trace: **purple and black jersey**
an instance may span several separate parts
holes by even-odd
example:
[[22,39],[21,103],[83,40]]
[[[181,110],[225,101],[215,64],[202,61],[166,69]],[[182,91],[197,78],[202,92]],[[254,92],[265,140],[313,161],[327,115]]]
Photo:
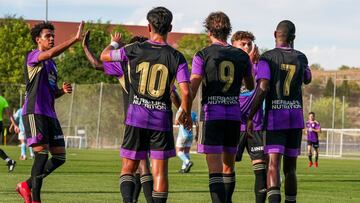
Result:
[[318,142],[318,133],[313,130],[317,130],[321,129],[320,124],[319,122],[315,121],[308,121],[306,122],[307,134],[307,140],[311,142]]
[[[241,121],[241,131],[244,132],[246,131],[246,124],[247,118],[250,112],[251,106],[254,100],[255,92],[255,90],[249,91],[251,90],[246,89],[245,85],[242,85],[241,90],[240,97],[240,101]],[[263,130],[263,116],[264,112],[262,106],[255,114],[253,118],[253,130],[255,131],[259,131]],[[252,68],[254,76],[256,77],[257,75],[257,64],[253,64]]]
[[202,84],[202,113],[201,118],[206,121],[213,120],[229,120],[240,121],[240,114],[239,95],[243,77],[251,74],[251,63],[248,55],[242,50],[229,45],[225,46],[218,44],[213,44],[197,53],[193,59],[192,68],[192,74],[200,75],[203,77]]
[[137,42],[111,52],[112,61],[122,61],[128,63],[129,87],[129,103],[126,120],[126,124],[131,126],[160,131],[172,131],[172,115],[170,95],[172,86],[175,79],[178,83],[189,82],[189,75],[187,63],[183,55],[172,47],[166,44],[161,44],[150,41],[146,41],[141,43]]
[[58,91],[57,82],[57,70],[55,62],[51,59],[43,61],[39,61],[38,57],[41,51],[37,49],[28,53],[26,59],[26,65],[24,73],[26,86],[26,91],[25,100],[23,108],[23,115],[31,114],[35,114],[47,116],[53,118],[57,117],[54,106],[55,96],[56,91]]
[[276,48],[262,54],[258,66],[257,80],[262,79],[270,79],[270,89],[266,98],[264,126],[268,130],[297,129],[304,128],[303,114],[302,85],[305,80],[310,80],[311,74],[306,56],[299,51],[289,48]]

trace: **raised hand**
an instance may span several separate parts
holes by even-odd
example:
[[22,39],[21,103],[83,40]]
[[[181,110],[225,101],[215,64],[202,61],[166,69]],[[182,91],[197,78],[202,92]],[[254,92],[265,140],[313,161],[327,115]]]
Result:
[[82,41],[82,47],[88,47],[89,45],[90,34],[90,30],[86,31],[86,32]]
[[68,94],[72,93],[72,85],[69,83],[64,82],[62,86],[63,92]]
[[78,30],[76,36],[75,35],[76,40],[81,41],[83,37],[83,29],[85,24],[84,21],[81,21],[80,26],[79,24]]
[[258,62],[260,56],[257,45],[255,43],[252,49],[249,54],[250,59],[253,64]]
[[122,40],[122,36],[121,33],[117,32],[115,32],[113,36],[113,34],[111,34],[111,41],[114,41],[120,44],[121,44]]

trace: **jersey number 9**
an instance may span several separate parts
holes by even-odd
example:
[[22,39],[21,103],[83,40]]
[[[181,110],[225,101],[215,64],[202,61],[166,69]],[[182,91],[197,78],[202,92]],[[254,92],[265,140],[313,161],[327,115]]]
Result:
[[230,61],[222,61],[219,66],[219,72],[218,70],[219,76],[220,81],[225,83],[224,88],[223,86],[222,92],[227,92],[231,86],[234,80],[234,64]]

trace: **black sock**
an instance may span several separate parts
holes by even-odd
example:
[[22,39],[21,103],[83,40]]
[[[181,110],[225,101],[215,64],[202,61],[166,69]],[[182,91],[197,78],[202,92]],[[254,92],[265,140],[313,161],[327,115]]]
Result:
[[254,175],[255,173],[255,184],[254,188],[256,203],[265,203],[266,199],[266,166],[264,163],[261,163],[253,165]]
[[153,191],[153,179],[152,174],[144,174],[140,179],[143,189],[143,191],[145,198],[147,202],[148,203],[152,203],[153,201],[152,193]]
[[0,151],[0,157],[4,160],[5,160],[9,158],[6,154],[1,148]]
[[135,179],[133,175],[125,174],[120,177],[120,190],[123,200],[124,203],[133,203],[133,196],[135,184]]
[[280,187],[270,187],[267,192],[268,193],[268,197],[269,203],[281,203],[281,198]]
[[133,196],[133,203],[136,203],[138,200],[141,190],[141,185],[142,187],[140,180],[140,175],[141,174],[137,173],[135,175],[135,186]]
[[46,163],[44,170],[43,178],[45,178],[47,176],[60,166],[64,164],[66,159],[66,155],[65,153],[61,153],[59,154],[53,154],[52,156]]
[[26,180],[27,183],[29,188],[32,189],[32,178],[30,175],[30,178]]
[[157,192],[153,191],[152,194],[153,202],[156,203],[165,203],[167,202],[168,192]]
[[285,194],[285,203],[296,203],[296,194]]
[[46,151],[42,151],[40,152],[35,152],[35,158],[32,169],[31,174],[32,178],[32,200],[34,201],[41,202],[40,195],[40,193],[42,185],[43,180],[42,175],[43,174],[45,165],[48,159],[48,152]]
[[223,179],[223,174],[221,173],[212,173],[214,174],[209,174],[209,186],[211,198],[213,203],[222,203],[226,202],[225,189],[225,187]]
[[315,155],[315,162],[318,162],[318,155]]
[[223,174],[223,178],[225,190],[226,202],[228,203],[232,203],[232,197],[235,187],[236,180],[235,176],[235,172],[234,172],[230,174]]
[[312,154],[309,154],[308,157],[310,162],[312,162]]

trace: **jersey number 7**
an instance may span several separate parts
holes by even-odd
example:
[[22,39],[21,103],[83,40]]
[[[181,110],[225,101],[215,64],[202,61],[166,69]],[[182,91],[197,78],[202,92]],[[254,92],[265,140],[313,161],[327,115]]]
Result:
[[289,96],[290,94],[290,85],[296,70],[296,65],[288,64],[281,64],[281,70],[283,70],[287,71],[287,74],[284,82],[283,89],[283,95],[285,96]]

